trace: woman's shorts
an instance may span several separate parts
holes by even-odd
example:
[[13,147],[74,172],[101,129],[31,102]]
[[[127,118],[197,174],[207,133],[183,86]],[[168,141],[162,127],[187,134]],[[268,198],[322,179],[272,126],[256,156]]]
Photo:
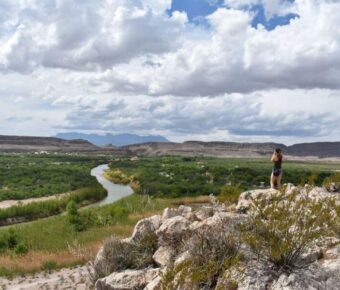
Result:
[[283,171],[281,170],[283,169],[273,169],[273,171],[272,172],[275,177],[277,177],[281,175]]

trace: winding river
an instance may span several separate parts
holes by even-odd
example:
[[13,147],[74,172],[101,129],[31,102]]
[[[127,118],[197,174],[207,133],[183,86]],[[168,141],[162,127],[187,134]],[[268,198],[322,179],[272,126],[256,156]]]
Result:
[[108,180],[103,176],[104,171],[108,169],[109,168],[108,164],[104,164],[96,167],[91,170],[91,175],[95,177],[96,177],[97,181],[106,189],[108,193],[107,197],[100,201],[96,203],[90,205],[89,207],[102,206],[108,204],[110,204],[122,198],[132,194],[133,193],[133,189],[129,186],[127,185],[123,185],[115,184]]

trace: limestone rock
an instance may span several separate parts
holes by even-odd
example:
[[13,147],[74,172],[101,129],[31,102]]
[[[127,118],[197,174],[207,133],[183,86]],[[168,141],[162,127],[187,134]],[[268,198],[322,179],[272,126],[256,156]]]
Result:
[[165,266],[170,262],[174,252],[172,248],[168,246],[160,246],[153,256],[153,259],[158,266]]
[[177,208],[166,208],[163,212],[162,219],[163,221],[177,216],[181,216],[189,220],[195,219],[195,215],[194,215],[191,207],[181,205]]
[[162,281],[161,277],[158,276],[154,279],[148,284],[147,285],[143,290],[162,290],[161,283],[161,279]]
[[161,225],[162,221],[162,217],[160,215],[156,215],[151,217],[140,220],[136,225],[134,229],[133,233],[131,237],[131,240],[135,240],[140,238],[146,233],[151,230],[152,231],[157,231]]
[[210,206],[204,206],[199,209],[199,210],[195,212],[196,218],[200,221],[202,221],[212,216],[213,216],[214,212],[213,208]]
[[116,272],[104,278],[97,280],[95,287],[96,290],[127,290],[142,289],[150,282],[157,277],[159,269],[145,269],[143,270],[126,270],[122,272]]
[[188,231],[190,222],[185,218],[181,216],[175,216],[175,217],[165,220],[160,227],[156,232],[156,234],[159,238],[161,242],[166,243],[169,241],[175,240],[181,235],[187,231]]
[[276,190],[272,189],[259,189],[255,190],[242,192],[240,196],[236,208],[236,212],[239,213],[247,213],[247,212],[252,205],[252,199],[268,199],[272,197],[275,194],[280,193]]

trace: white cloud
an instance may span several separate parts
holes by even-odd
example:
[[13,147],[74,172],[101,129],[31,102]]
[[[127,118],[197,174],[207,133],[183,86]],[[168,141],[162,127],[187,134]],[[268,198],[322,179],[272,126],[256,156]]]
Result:
[[276,15],[282,16],[287,14],[296,12],[295,9],[295,5],[294,1],[282,0],[225,0],[224,2],[227,7],[242,9],[256,5],[260,5],[263,6],[266,18],[269,19]]
[[[301,138],[328,139],[339,139],[340,133],[336,125],[340,121],[339,113],[333,108],[340,107],[340,29],[340,1],[313,0],[279,1],[252,0],[228,1],[228,8],[222,6],[206,18],[209,27],[189,23],[185,13],[175,12],[170,16],[165,11],[172,5],[170,0],[146,0],[56,1],[19,0],[0,2],[0,42],[0,95],[3,132],[26,120],[25,126],[19,126],[30,132],[42,127],[44,132],[66,129],[100,131],[148,133],[159,133],[171,136],[176,140],[199,138],[204,139],[262,140],[267,141],[271,138],[288,142]],[[268,31],[261,25],[255,28],[250,25],[255,14],[244,7],[251,4],[264,4],[268,18],[293,12],[299,15],[288,24]],[[20,120],[16,115],[23,115]]]
[[[102,1],[58,1],[54,0],[45,5],[38,1],[22,2],[21,9],[16,9],[16,14],[20,16],[17,23],[3,31],[4,35],[0,41],[0,69],[4,71],[10,71],[27,72],[40,66],[55,68],[68,68],[72,70],[92,70],[97,68],[102,69],[108,68],[117,63],[128,61],[132,58],[146,54],[161,54],[175,49],[184,26],[187,19],[185,14],[177,12],[171,17],[166,16],[164,11],[169,5],[169,1],[150,1],[143,2],[130,0]],[[19,1],[13,1],[13,7]]]

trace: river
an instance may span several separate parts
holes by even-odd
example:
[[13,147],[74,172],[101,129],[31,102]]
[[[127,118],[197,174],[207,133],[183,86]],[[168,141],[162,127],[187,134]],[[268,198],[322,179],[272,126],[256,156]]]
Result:
[[123,185],[115,184],[108,180],[103,176],[104,171],[108,169],[109,168],[108,164],[104,164],[96,167],[91,170],[91,175],[95,177],[96,177],[97,181],[106,189],[108,193],[107,197],[100,201],[90,205],[89,207],[102,206],[108,204],[110,204],[122,198],[132,194],[133,193],[133,189],[129,186],[127,185]]

